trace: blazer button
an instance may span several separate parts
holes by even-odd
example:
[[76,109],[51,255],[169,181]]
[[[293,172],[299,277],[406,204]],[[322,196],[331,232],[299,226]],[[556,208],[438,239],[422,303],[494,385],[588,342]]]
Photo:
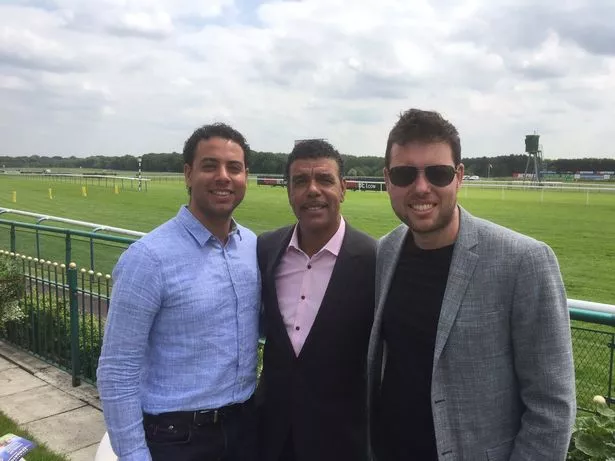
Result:
[[303,296],[302,294],[301,299],[304,300],[305,298],[304,294]]

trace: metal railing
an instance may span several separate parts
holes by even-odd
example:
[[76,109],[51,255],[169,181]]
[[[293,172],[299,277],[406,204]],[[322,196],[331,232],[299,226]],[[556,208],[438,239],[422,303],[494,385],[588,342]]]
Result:
[[580,410],[594,411],[595,406],[592,402],[593,395],[602,395],[610,406],[615,403],[615,306],[573,299],[568,299],[568,306],[572,323],[571,328],[577,392],[577,405]]
[[75,225],[91,228],[93,233],[106,231],[136,237],[142,237],[146,233],[122,228],[99,224],[66,218],[37,213],[14,209],[0,207],[0,215],[5,214],[12,214],[36,219],[36,224],[40,224],[45,221],[54,221],[59,223]]
[[[142,234],[131,230],[133,237],[105,234],[99,233],[105,231],[128,234],[127,230],[94,224],[95,228],[91,231],[63,228],[34,223],[19,222],[0,219],[0,231],[4,229],[4,233],[0,232],[0,248],[7,248],[10,252],[25,254],[32,254],[34,249],[34,258],[48,260],[63,261],[66,266],[75,260],[81,266],[86,266],[91,269],[110,273],[121,253]],[[76,221],[72,222],[81,225],[89,224]],[[53,219],[53,217],[45,217],[45,219]],[[102,250],[97,253],[97,248]]]
[[11,267],[23,281],[21,293],[16,300],[19,307],[19,313],[4,321],[0,334],[7,341],[54,365],[71,373],[73,386],[78,386],[82,379],[91,383],[96,382],[96,371],[102,343],[105,322],[110,296],[111,276],[84,269],[79,270],[74,263],[67,265],[5,251],[0,251],[0,261],[3,267]]
[[601,193],[615,193],[615,184],[611,181],[606,180],[595,183],[564,182],[544,181],[539,183],[535,182],[519,180],[506,181],[488,180],[481,180],[475,181],[471,180],[464,181],[464,187],[487,189],[526,190],[540,190],[570,192]]
[[20,177],[18,179],[42,180],[49,182],[59,182],[86,185],[93,185],[111,188],[117,187],[122,190],[132,190],[139,191],[143,190],[147,192],[150,179],[143,176],[140,177],[93,174],[57,173],[29,173],[7,172],[3,174]]
[[[109,275],[122,251],[136,239],[39,225],[0,220],[0,229],[5,225],[10,232],[10,239],[3,240],[0,232],[0,256],[18,261],[26,288],[19,303],[26,316],[18,323],[9,323],[3,334],[7,340],[60,367],[71,371],[75,383],[81,378],[93,382],[109,303],[112,281]],[[567,299],[570,314],[575,365],[578,409],[593,409],[592,398],[600,394],[611,404],[615,404],[615,306],[573,299]],[[86,244],[88,267],[79,269],[75,263],[75,240]],[[29,249],[36,248],[35,256],[22,256],[29,253],[26,242],[20,245],[17,238],[20,232],[27,232],[31,237]],[[39,239],[44,236],[62,237],[54,250],[47,243],[43,249]],[[106,249],[104,257],[94,257],[94,249],[102,245]],[[109,245],[117,251],[110,255]],[[60,256],[55,258],[49,256],[50,252]]]

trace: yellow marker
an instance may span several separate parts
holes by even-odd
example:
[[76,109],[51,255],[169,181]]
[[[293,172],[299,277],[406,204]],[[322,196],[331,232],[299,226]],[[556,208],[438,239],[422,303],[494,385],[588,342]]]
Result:
[[115,193],[116,195],[119,194],[119,189],[118,185],[115,185]]
[[82,186],[82,195],[83,197],[87,197],[87,190],[86,186]]
[[16,191],[12,191],[12,202],[15,203],[17,202],[17,193]]
[[49,195],[49,199],[53,199],[52,190],[51,188],[48,189]]

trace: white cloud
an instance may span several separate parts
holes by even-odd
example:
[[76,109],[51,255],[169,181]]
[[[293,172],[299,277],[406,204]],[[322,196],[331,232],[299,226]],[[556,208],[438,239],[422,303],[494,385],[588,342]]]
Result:
[[150,12],[125,12],[120,14],[116,17],[107,19],[106,30],[120,34],[132,35],[155,38],[162,38],[170,36],[173,31],[173,26],[172,21],[169,15],[163,11],[158,10]]
[[46,153],[85,155],[178,151],[195,126],[217,120],[229,121],[245,134],[254,149],[288,152],[297,138],[326,137],[345,153],[382,155],[387,134],[400,111],[413,107],[439,110],[460,128],[465,156],[522,153],[525,134],[538,130],[548,157],[615,156],[609,143],[611,110],[615,101],[615,39],[608,18],[615,17],[615,7],[610,0],[596,0],[588,6],[580,0],[569,0],[559,5],[550,0],[537,5],[527,0],[468,0],[461,2],[442,0],[403,2],[396,0],[356,0],[350,9],[346,0],[269,1],[243,0],[29,0],[0,3],[0,136],[3,140],[0,155]]

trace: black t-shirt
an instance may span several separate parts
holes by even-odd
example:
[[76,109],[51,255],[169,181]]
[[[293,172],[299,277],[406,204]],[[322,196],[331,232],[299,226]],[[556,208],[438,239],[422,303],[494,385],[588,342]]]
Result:
[[382,334],[387,346],[387,357],[381,393],[380,405],[377,411],[377,439],[375,447],[382,461],[405,461],[409,460],[434,461],[438,460],[431,406],[431,386],[435,341],[441,306],[444,295],[454,245],[432,250],[422,250],[415,246],[410,233],[394,274],[384,309]]

